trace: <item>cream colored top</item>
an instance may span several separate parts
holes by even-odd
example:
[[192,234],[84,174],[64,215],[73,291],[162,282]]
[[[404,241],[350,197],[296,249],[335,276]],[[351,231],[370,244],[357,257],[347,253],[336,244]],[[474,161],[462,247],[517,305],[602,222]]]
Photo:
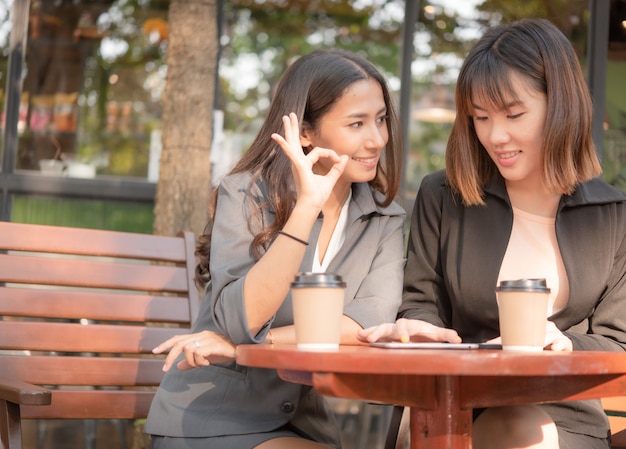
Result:
[[500,270],[498,281],[526,278],[545,278],[551,291],[549,299],[548,316],[552,315],[566,306],[569,295],[569,286],[567,276],[556,238],[555,225],[555,219],[532,214],[513,207],[514,218],[512,232]]

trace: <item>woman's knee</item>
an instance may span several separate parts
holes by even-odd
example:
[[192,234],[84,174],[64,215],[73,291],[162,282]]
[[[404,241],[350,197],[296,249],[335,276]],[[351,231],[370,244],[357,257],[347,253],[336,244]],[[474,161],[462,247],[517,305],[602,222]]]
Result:
[[255,447],[255,449],[324,449],[332,449],[327,446],[303,438],[291,437],[279,437],[264,442]]
[[474,421],[472,439],[474,448],[479,449],[559,449],[557,428],[550,416],[539,407],[532,405],[524,406],[497,407],[487,409]]

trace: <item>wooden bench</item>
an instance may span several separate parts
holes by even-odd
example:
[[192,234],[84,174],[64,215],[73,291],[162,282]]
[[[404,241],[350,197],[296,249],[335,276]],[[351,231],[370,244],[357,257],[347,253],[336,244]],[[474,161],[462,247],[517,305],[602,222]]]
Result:
[[193,280],[195,267],[195,241],[191,232],[172,237],[109,231],[0,222],[0,447],[7,449],[22,449],[22,419],[137,419],[146,417],[155,389],[162,377],[163,358],[151,354],[152,348],[173,335],[188,331],[198,313],[199,297]]

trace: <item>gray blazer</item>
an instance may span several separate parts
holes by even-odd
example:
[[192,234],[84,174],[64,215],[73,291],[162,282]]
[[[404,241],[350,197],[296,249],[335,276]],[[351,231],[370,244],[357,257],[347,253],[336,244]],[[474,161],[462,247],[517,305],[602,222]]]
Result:
[[[338,436],[332,415],[323,399],[307,387],[282,381],[274,370],[243,367],[234,362],[181,372],[174,367],[165,376],[152,404],[145,429],[150,434],[179,437],[204,437],[263,432],[278,428],[289,423],[318,441],[336,440]],[[368,184],[354,184],[348,212],[347,236],[343,245],[328,267],[328,271],[340,274],[347,283],[344,313],[364,327],[394,321],[401,298],[404,257],[404,209],[395,203],[383,209],[375,204],[372,190]],[[220,184],[211,244],[211,281],[206,291],[194,332],[206,329],[223,333],[236,344],[263,342],[270,328],[293,324],[291,299],[288,295],[271,321],[256,335],[250,334],[244,312],[243,299],[244,277],[254,263],[249,251],[255,229],[250,231],[247,216],[252,207],[257,207],[266,197],[265,185],[260,180],[249,191],[250,175],[238,174],[225,178]],[[321,216],[314,225],[300,270],[310,272],[322,220]],[[274,212],[265,210],[260,218],[265,224],[274,220]]]
[[[400,317],[422,319],[438,326],[453,327],[465,341],[483,341],[499,336],[499,330],[495,286],[512,228],[513,214],[503,178],[498,177],[485,188],[485,206],[464,207],[459,198],[453,196],[447,182],[444,171],[440,171],[424,178],[418,194],[411,221],[402,305],[399,313]],[[562,197],[556,216],[556,235],[568,277],[570,296],[566,307],[550,318],[573,341],[574,350],[625,351],[626,346],[626,198],[622,192],[597,179],[579,185],[572,195]],[[606,438],[608,430],[606,419],[598,401],[577,401],[543,406],[559,426],[568,431]]]

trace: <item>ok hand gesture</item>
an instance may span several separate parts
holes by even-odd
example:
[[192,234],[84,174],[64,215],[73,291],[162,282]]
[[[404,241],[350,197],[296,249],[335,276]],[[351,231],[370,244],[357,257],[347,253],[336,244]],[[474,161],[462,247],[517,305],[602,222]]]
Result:
[[[316,147],[305,155],[300,141],[300,131],[297,117],[293,112],[288,116],[284,116],[283,121],[285,137],[276,133],[272,134],[272,139],[277,142],[291,161],[296,190],[299,202],[304,201],[310,206],[320,210],[330,195],[334,186],[344,170],[349,158],[345,155],[339,156],[334,150]],[[325,158],[333,162],[332,168],[326,174],[319,174],[315,173],[314,167],[317,162]]]

